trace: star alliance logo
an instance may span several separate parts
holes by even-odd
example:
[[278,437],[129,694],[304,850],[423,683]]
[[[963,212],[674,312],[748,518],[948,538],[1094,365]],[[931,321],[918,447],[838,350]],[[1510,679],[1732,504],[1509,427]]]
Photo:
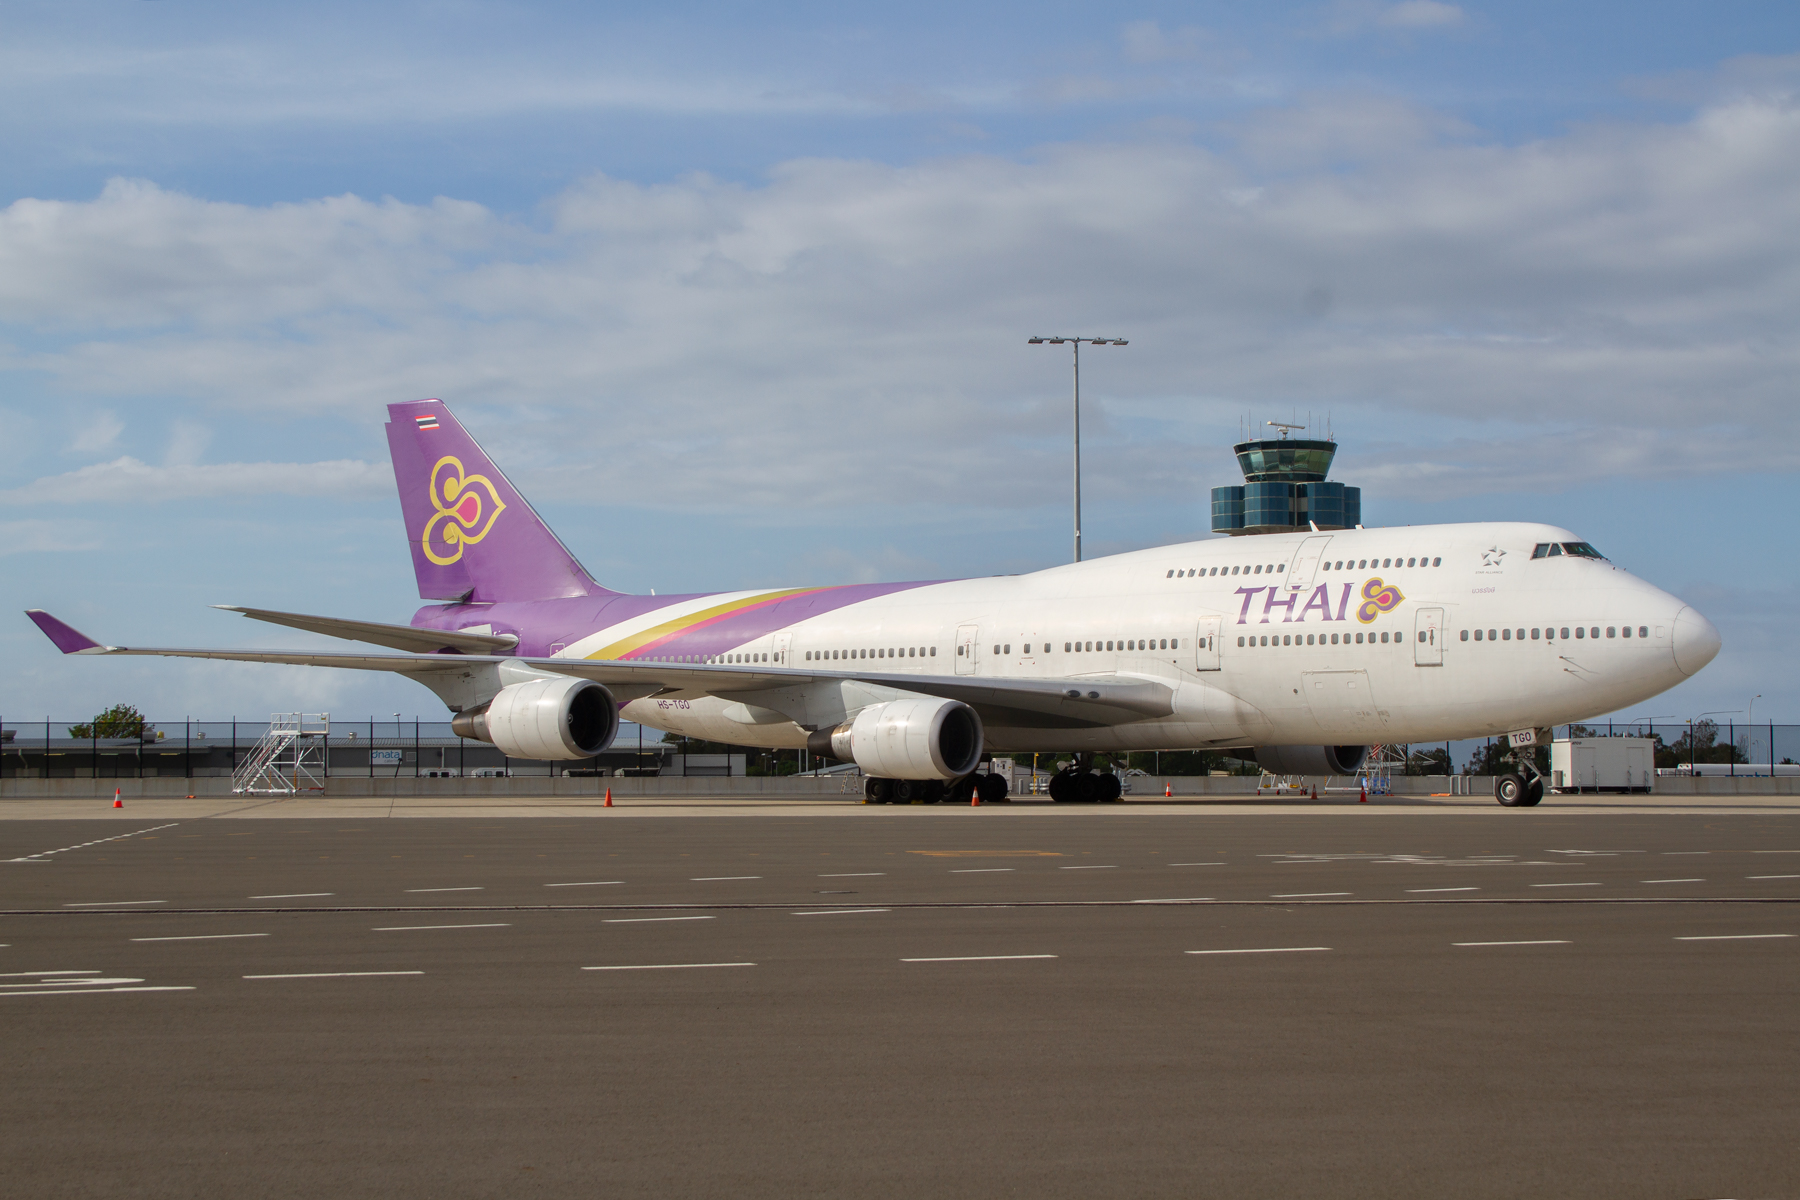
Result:
[[1500,548],[1496,545],[1482,553],[1483,567],[1498,567],[1502,565],[1502,560],[1506,554],[1505,550]]

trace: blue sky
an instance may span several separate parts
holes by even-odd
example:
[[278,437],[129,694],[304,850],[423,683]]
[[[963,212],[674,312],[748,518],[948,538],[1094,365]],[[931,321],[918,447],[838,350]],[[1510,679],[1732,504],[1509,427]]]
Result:
[[[145,0],[0,7],[0,592],[115,641],[214,645],[305,641],[205,609],[224,602],[403,620],[416,606],[380,431],[383,403],[433,394],[452,404],[604,583],[659,591],[1023,571],[1066,556],[1066,361],[1025,336],[1074,330],[1131,337],[1085,373],[1089,552],[1204,536],[1207,488],[1236,478],[1228,450],[1242,419],[1329,414],[1343,446],[1336,477],[1363,485],[1369,523],[1536,518],[1576,527],[1624,565],[1701,605],[1726,635],[1721,660],[1655,706],[1657,714],[1743,709],[1800,723],[1791,603],[1800,339],[1800,16],[1785,4],[1506,5],[1412,0],[1289,5],[671,6],[424,4],[267,7]],[[163,718],[325,707],[343,716],[435,710],[429,695],[392,680],[201,664],[60,662],[21,617],[0,630],[0,712],[78,717],[121,698]]]

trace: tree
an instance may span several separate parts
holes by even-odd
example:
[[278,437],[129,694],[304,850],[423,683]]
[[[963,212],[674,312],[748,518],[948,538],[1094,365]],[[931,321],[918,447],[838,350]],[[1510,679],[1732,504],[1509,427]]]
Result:
[[1709,720],[1701,720],[1693,725],[1672,743],[1663,744],[1661,734],[1656,737],[1655,766],[1669,768],[1691,763],[1744,763],[1748,760],[1736,745],[1718,742],[1719,729],[1716,723]]
[[73,738],[83,739],[102,738],[141,738],[145,735],[146,723],[144,718],[132,705],[116,704],[94,718],[91,723],[69,727],[69,735]]

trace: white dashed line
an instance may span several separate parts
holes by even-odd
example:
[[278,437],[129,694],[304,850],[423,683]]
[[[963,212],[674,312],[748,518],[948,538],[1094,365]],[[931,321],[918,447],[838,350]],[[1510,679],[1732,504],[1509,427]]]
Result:
[[567,887],[590,886],[605,886],[621,884],[625,881],[592,881],[590,882],[570,882],[545,884],[544,887]]
[[1173,867],[1207,866],[1214,865],[1228,865],[1223,862],[1193,862],[1189,863],[1172,863],[1167,865]]
[[884,876],[886,872],[857,872],[853,873],[842,873],[822,874],[817,877],[821,878],[840,878]]
[[1058,867],[1058,869],[1065,870],[1106,869],[1117,869],[1116,865],[1071,865]]
[[1171,898],[1141,899],[1130,902],[1136,904],[1171,904],[1213,900],[1213,897],[1190,897],[1186,898]]
[[241,976],[248,980],[304,979],[343,978],[396,976],[421,976],[425,973],[421,970],[394,971],[325,972],[315,973],[263,974]]
[[730,877],[692,877],[690,881],[724,881],[757,880],[763,878],[759,876],[732,876]]
[[659,964],[593,966],[579,968],[585,971],[621,971],[742,967],[752,967],[758,964],[752,962],[721,962],[715,963]]
[[457,892],[477,890],[485,890],[483,886],[464,886],[460,887],[448,887],[405,889],[406,894]]
[[1283,899],[1294,898],[1316,898],[1348,896],[1354,894],[1349,892],[1333,892],[1327,893],[1285,894],[1274,894],[1271,898]]
[[1047,959],[1054,959],[1059,956],[1052,954],[1029,954],[1025,955],[1005,955],[903,958],[899,961],[910,963],[963,962],[984,961],[1001,961]]
[[1756,850],[1752,853],[1763,854],[1793,854],[1800,853],[1800,850],[1792,849],[1766,849],[1762,850]]
[[949,873],[1002,873],[1015,871],[1011,868],[981,868],[979,869],[952,869]]
[[1705,855],[1711,852],[1703,851],[1679,851],[1677,852],[1661,852],[1666,856],[1691,855]]
[[174,827],[181,823],[175,822],[100,839],[8,860],[15,863],[40,861],[46,856],[80,849],[112,841],[125,839]]
[[1603,886],[1603,884],[1596,882],[1569,882],[1567,883],[1539,883],[1527,885],[1536,888],[1584,887],[1589,886]]
[[646,917],[640,918],[622,918],[604,919],[602,923],[635,923],[704,920],[716,919],[711,915],[685,915],[681,916]]
[[1800,878],[1800,874],[1780,874],[1778,875],[1755,875],[1746,877],[1747,879],[1756,880],[1789,879],[1793,879]]
[[1478,887],[1466,886],[1461,887],[1426,888],[1422,889],[1407,889],[1408,893],[1420,894],[1429,893],[1438,893],[1461,892],[1480,890]]
[[1301,947],[1284,947],[1204,950],[1191,950],[1183,953],[1190,955],[1219,955],[1306,952],[1329,951],[1330,947],[1318,946],[1303,946]]
[[111,907],[137,905],[150,905],[168,903],[164,900],[136,900],[132,901],[64,903],[63,907]]
[[510,927],[510,923],[484,923],[482,924],[454,924],[393,927],[372,927],[372,931],[411,931],[441,929],[464,929],[487,928]]
[[1642,880],[1641,883],[1650,884],[1685,883],[1702,882],[1706,881],[1700,878],[1674,878],[1670,879],[1662,879]]
[[1538,945],[1560,945],[1573,944],[1567,939],[1543,939],[1541,940],[1515,940],[1497,941],[1463,942],[1451,943],[1455,946],[1462,947]]
[[333,896],[335,893],[298,893],[296,894],[278,894],[250,896],[249,899],[274,899],[297,898],[321,898]]
[[826,915],[861,914],[870,913],[886,913],[892,910],[885,908],[859,908],[855,909],[842,909],[807,911],[796,912],[790,915],[803,916]]
[[1764,934],[1716,935],[1700,935],[1678,936],[1673,940],[1688,941],[1786,939],[1792,938],[1797,935],[1790,933],[1768,933]]
[[235,934],[145,937],[131,938],[132,942],[159,942],[197,940],[217,940],[268,937],[268,933],[234,933]]

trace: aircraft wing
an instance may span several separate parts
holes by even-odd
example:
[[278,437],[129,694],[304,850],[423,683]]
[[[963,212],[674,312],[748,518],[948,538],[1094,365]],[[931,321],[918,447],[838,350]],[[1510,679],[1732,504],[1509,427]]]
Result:
[[486,635],[421,628],[412,626],[360,621],[227,605],[213,605],[218,609],[240,613],[252,619],[350,640],[361,641],[405,651],[428,653],[449,649],[468,654],[501,654],[516,644],[518,640],[514,635]]
[[512,662],[543,671],[590,679],[608,686],[621,698],[716,696],[777,707],[770,694],[811,683],[848,681],[962,701],[977,710],[986,722],[1004,725],[1027,719],[1033,723],[1083,727],[1120,724],[1173,713],[1173,688],[1157,680],[1124,676],[1091,676],[1062,679],[1003,679],[897,673],[823,672],[783,668],[467,654],[374,654],[120,646],[102,645],[40,609],[26,613],[64,654],[160,656],[386,671],[415,676],[466,671],[471,666]]

